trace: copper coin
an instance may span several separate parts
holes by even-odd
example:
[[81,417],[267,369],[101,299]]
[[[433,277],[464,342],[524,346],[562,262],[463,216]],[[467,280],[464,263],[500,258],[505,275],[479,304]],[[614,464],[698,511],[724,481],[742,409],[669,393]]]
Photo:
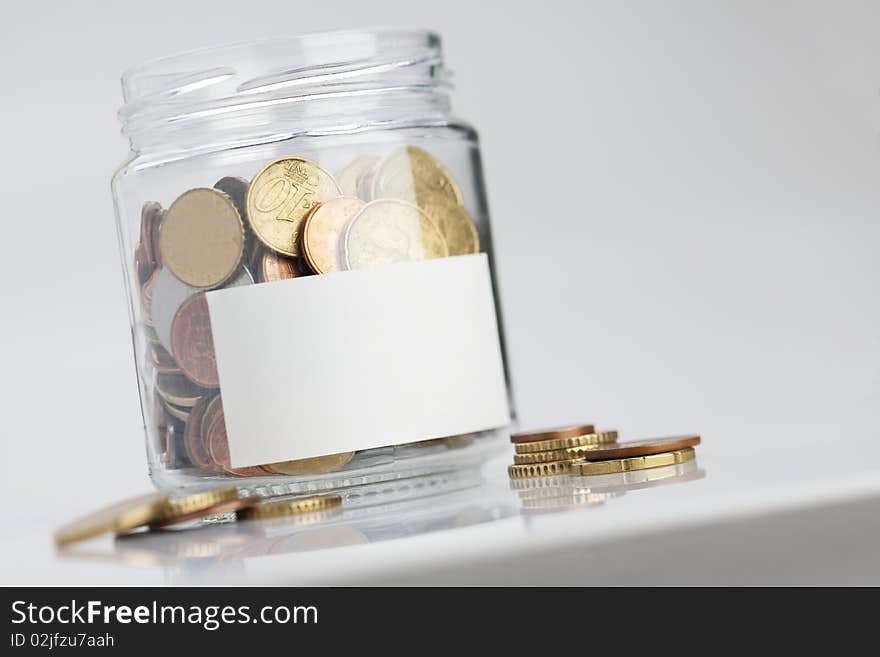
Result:
[[263,249],[259,265],[259,277],[261,282],[269,282],[283,280],[302,276],[302,265],[299,258],[288,257],[280,255],[268,249]]
[[153,345],[150,352],[151,360],[157,372],[164,374],[170,374],[181,373],[180,369],[173,357],[165,348],[160,345]]
[[186,300],[179,308],[172,323],[171,340],[171,351],[185,376],[196,384],[208,388],[219,388],[219,380],[207,301],[204,293],[199,293]]
[[139,285],[143,286],[146,283],[153,271],[154,266],[149,257],[143,243],[139,242],[135,248],[134,261],[135,270]]
[[196,404],[191,411],[184,430],[184,443],[187,454],[191,462],[197,467],[208,470],[213,469],[214,464],[205,442],[205,438],[201,430],[202,422],[209,404],[212,399],[204,395]]
[[214,185],[214,188],[223,192],[229,196],[235,205],[242,219],[246,221],[246,201],[249,183],[246,179],[234,176],[226,176],[217,181]]
[[361,211],[366,204],[361,199],[350,197],[337,197],[326,201],[315,208],[307,217],[304,223],[302,233],[302,251],[311,269],[320,275],[345,269],[340,248],[340,240],[349,221]]
[[512,443],[521,443],[560,439],[574,437],[594,433],[596,428],[591,424],[585,424],[583,425],[577,425],[527,432],[521,432],[512,434],[510,439]]
[[141,286],[141,296],[142,304],[147,315],[147,317],[151,317],[151,309],[153,289],[162,271],[162,267],[156,267],[146,282]]
[[252,497],[241,498],[220,502],[208,507],[198,510],[170,517],[158,522],[151,523],[150,527],[158,528],[227,513],[232,513],[249,508],[261,502],[262,498],[259,496],[250,496]]
[[696,446],[702,441],[699,435],[681,435],[615,443],[604,445],[589,446],[582,449],[581,457],[589,461],[598,461],[646,456],[677,451]]
[[158,259],[158,253],[153,249],[156,243],[162,212],[162,208],[160,204],[153,201],[149,201],[143,205],[141,214],[140,235],[140,242],[144,248],[148,259],[150,263],[156,263]]
[[205,438],[210,456],[215,465],[225,469],[230,466],[230,458],[227,434],[225,424],[225,417],[221,408],[214,416],[210,422],[206,432]]

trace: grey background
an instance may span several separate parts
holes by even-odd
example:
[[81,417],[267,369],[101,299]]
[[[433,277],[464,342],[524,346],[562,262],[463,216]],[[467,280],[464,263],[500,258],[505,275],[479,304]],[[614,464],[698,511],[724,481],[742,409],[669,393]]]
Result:
[[586,419],[638,436],[699,430],[712,448],[734,456],[741,442],[789,440],[791,450],[845,444],[853,436],[876,435],[880,392],[878,109],[880,4],[868,2],[441,2],[153,2],[4,3],[0,11],[2,238],[2,408],[4,491],[30,501],[6,512],[12,518],[87,507],[148,488],[126,308],[109,189],[110,175],[128,152],[114,115],[121,101],[118,77],[130,64],[193,47],[327,29],[381,25],[430,27],[443,34],[449,66],[456,72],[455,112],[475,124],[481,133],[511,365],[520,419],[528,427]]

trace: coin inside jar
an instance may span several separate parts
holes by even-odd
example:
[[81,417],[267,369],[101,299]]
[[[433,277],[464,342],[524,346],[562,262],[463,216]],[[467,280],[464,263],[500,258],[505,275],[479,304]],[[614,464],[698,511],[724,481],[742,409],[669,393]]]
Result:
[[207,470],[213,469],[214,463],[207,448],[202,431],[202,423],[209,403],[218,397],[202,396],[192,409],[184,429],[184,443],[186,452],[194,466]]
[[247,193],[247,210],[248,220],[255,234],[264,245],[281,254],[291,256],[300,256],[300,230],[307,215],[315,205],[339,195],[341,191],[333,177],[316,163],[301,157],[291,157],[274,161],[262,169],[253,180]]
[[351,221],[347,229],[344,242],[346,265],[348,269],[355,269],[448,256],[448,248],[443,235],[427,215],[415,205],[394,199],[379,199],[366,204],[363,208]]
[[348,464],[354,456],[355,452],[341,453],[268,464],[265,467],[272,472],[279,474],[292,475],[319,474],[336,471]]
[[298,259],[280,255],[267,249],[264,249],[259,261],[259,277],[262,282],[269,282],[282,280],[299,277],[303,275],[303,268]]
[[452,176],[439,161],[426,151],[418,147],[410,146],[390,153],[377,165],[373,181],[372,194],[373,198],[391,197],[411,201],[420,205],[424,199],[437,195],[450,202],[462,205],[463,199],[460,189]]
[[179,308],[173,321],[171,335],[172,352],[181,370],[191,381],[205,388],[219,388],[219,380],[208,306],[205,293],[199,293],[186,300]]
[[342,258],[340,241],[347,225],[365,206],[364,200],[348,196],[331,199],[319,205],[308,216],[304,224],[302,234],[302,245],[303,253],[311,269],[319,274],[341,271],[345,268]]
[[462,205],[452,202],[438,194],[425,195],[420,200],[419,205],[437,226],[447,242],[450,256],[478,253],[480,249],[479,235],[475,223]]
[[201,289],[212,288],[224,283],[237,271],[243,257],[245,236],[243,223],[238,211],[229,196],[218,190],[207,188],[197,188],[186,192],[176,199],[166,213],[161,225],[159,244],[163,265],[182,282],[192,287]]

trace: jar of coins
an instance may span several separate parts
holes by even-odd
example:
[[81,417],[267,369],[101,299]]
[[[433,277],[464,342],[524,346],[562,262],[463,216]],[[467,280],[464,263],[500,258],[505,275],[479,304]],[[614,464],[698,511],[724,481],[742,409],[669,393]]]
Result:
[[124,104],[119,114],[133,153],[112,179],[116,215],[130,305],[135,357],[151,477],[160,489],[174,489],[232,483],[252,494],[272,495],[318,491],[473,467],[499,447],[512,414],[495,292],[490,231],[476,131],[450,114],[450,85],[438,35],[421,31],[359,31],[321,34],[208,49],[165,58],[128,70],[123,76]]

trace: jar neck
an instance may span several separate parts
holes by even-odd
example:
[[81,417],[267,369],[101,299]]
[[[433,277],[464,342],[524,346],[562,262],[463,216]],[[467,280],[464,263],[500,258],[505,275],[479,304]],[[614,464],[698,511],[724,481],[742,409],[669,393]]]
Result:
[[133,151],[138,154],[171,157],[285,139],[299,135],[358,132],[379,126],[388,128],[439,123],[448,120],[450,109],[450,74],[444,68],[439,36],[423,31],[364,31],[327,33],[203,50],[158,60],[129,70],[122,76],[125,103],[118,114]]

